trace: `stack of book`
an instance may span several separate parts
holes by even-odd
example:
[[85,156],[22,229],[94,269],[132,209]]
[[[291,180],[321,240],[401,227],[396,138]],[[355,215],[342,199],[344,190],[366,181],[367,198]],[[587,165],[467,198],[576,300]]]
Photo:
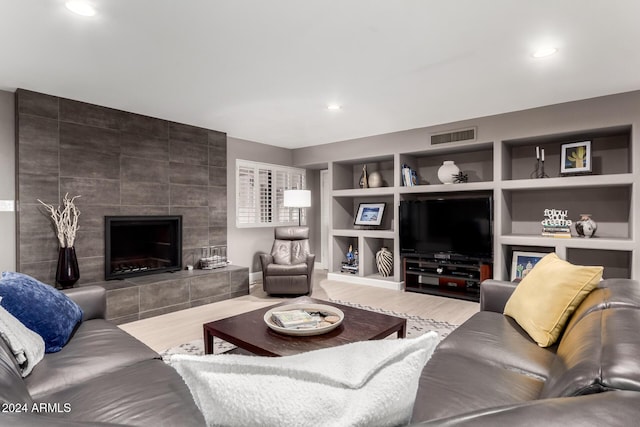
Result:
[[408,165],[404,164],[402,166],[402,180],[403,186],[405,186],[409,187],[417,185],[417,175],[416,171],[411,168]]
[[571,238],[571,234],[570,227],[573,221],[567,219],[568,211],[560,209],[544,209],[544,215],[545,219],[541,221],[542,229],[542,236],[560,238]]
[[542,231],[542,236],[548,237],[563,238],[571,238],[570,226],[566,225],[544,225]]
[[317,326],[318,322],[318,318],[313,316],[306,311],[299,309],[300,310],[277,311],[272,313],[272,319],[275,324],[284,328],[298,329],[307,328],[313,328]]

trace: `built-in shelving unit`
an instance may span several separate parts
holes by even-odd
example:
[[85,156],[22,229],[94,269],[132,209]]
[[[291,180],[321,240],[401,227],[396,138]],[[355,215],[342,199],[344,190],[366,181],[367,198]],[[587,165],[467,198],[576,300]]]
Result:
[[[638,167],[634,165],[633,137],[634,121],[627,125],[606,126],[590,129],[571,130],[532,136],[484,141],[458,142],[429,146],[421,150],[395,152],[382,156],[330,162],[329,169],[332,182],[330,272],[331,278],[397,289],[405,289],[403,260],[399,256],[398,207],[401,200],[432,197],[492,194],[494,202],[493,244],[494,250],[492,274],[494,278],[509,280],[511,273],[511,258],[514,251],[547,252],[555,251],[563,258],[575,263],[605,265],[605,277],[622,277],[637,278],[640,273],[633,268],[638,254],[637,243],[634,237],[634,227],[639,221],[633,208],[640,183]],[[573,238],[541,237],[541,222],[545,208],[568,210],[570,219],[577,220],[582,213],[590,213],[599,225],[594,238],[579,238],[572,227]],[[591,140],[592,154],[592,173],[578,176],[560,176],[560,161],[562,144]],[[385,202],[386,206],[383,224],[377,229],[358,228],[353,224],[358,205],[364,202]],[[436,173],[445,160],[453,160],[468,177],[468,182],[457,184],[441,184]],[[383,246],[387,246],[394,254],[394,267],[391,277],[380,277],[375,266],[375,254]],[[360,268],[357,274],[340,273],[340,267],[349,244],[359,249]],[[368,173],[379,171],[383,178],[383,186],[378,188],[359,188],[360,177],[365,163]],[[546,178],[534,178],[532,174],[536,160],[536,147],[544,148]],[[417,172],[419,182],[414,186],[402,186],[402,167],[405,163]]]

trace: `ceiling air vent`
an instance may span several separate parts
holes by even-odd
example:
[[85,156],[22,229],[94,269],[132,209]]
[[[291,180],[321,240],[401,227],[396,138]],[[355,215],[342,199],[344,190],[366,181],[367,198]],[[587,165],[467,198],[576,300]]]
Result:
[[476,141],[476,127],[471,128],[463,129],[459,130],[451,131],[431,135],[431,145],[435,145],[439,144],[455,142],[466,141]]

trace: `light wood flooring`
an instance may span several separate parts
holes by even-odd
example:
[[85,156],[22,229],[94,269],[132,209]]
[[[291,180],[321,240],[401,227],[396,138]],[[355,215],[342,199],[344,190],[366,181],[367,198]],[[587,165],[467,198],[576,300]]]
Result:
[[[479,310],[479,303],[409,292],[399,291],[335,281],[327,279],[326,270],[321,270],[314,273],[314,286],[312,297],[324,300],[336,300],[350,302],[402,313],[458,324],[462,323]],[[271,297],[263,292],[261,283],[251,286],[249,295],[167,314],[120,325],[120,327],[158,352],[203,337],[202,325],[205,323],[278,303],[284,299]]]

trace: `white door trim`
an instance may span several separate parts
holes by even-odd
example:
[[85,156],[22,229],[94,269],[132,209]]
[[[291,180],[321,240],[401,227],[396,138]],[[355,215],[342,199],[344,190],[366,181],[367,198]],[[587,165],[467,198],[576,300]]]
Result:
[[328,179],[329,175],[328,170],[322,170],[320,171],[321,213],[321,218],[320,222],[321,232],[321,257],[319,265],[324,269],[328,269],[328,257],[329,221],[330,191]]

